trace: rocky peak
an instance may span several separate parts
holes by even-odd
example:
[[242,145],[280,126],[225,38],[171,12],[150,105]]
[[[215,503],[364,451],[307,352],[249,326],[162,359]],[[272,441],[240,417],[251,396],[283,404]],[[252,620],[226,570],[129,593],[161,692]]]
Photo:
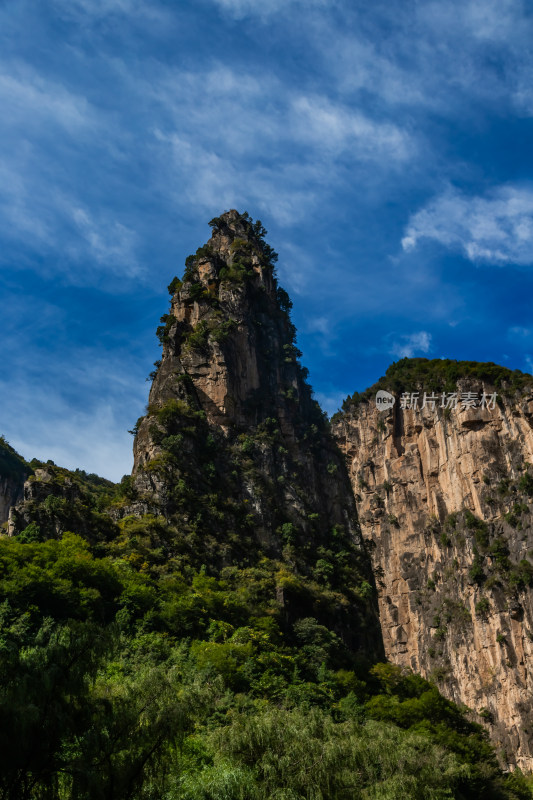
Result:
[[297,362],[298,351],[295,345],[295,330],[288,316],[290,302],[285,292],[278,287],[274,272],[276,254],[264,241],[265,232],[260,222],[253,223],[246,214],[231,211],[211,221],[213,234],[207,243],[186,259],[186,268],[182,280],[175,278],[168,287],[172,295],[170,312],[162,317],[158,334],[164,351],[156,372],[150,396],[150,405],[161,403],[176,395],[186,401],[190,394],[184,385],[187,380],[192,380],[197,397],[209,420],[227,428],[232,425],[246,425],[254,412],[257,422],[275,407],[285,421],[287,417],[284,396],[297,397],[308,406],[307,413],[318,414]]
[[201,283],[211,293],[218,280],[228,280],[235,283],[246,278],[259,278],[262,286],[270,293],[275,287],[275,282],[271,278],[277,255],[264,239],[266,232],[260,221],[254,222],[245,211],[242,215],[234,209],[210,220],[212,235],[206,244],[199,248],[196,253],[187,258],[184,282]]
[[213,233],[206,246],[212,251],[214,255],[218,255],[225,260],[231,258],[232,246],[235,240],[241,240],[248,243],[261,254],[265,246],[264,237],[266,233],[260,221],[254,223],[246,212],[241,214],[234,209],[212,219],[210,223]]
[[264,239],[266,232],[260,222],[253,222],[248,215],[230,211],[210,222],[213,232],[209,242],[187,258],[183,278],[170,282],[171,306],[158,331],[163,350],[161,360],[156,363],[146,416],[137,422],[130,513],[161,515],[178,529],[183,546],[202,536],[202,546],[195,545],[195,555],[210,563],[254,563],[263,555],[282,560],[303,575],[340,588],[343,574],[350,573],[352,600],[339,612],[334,624],[352,630],[365,628],[369,652],[380,651],[380,635],[374,610],[373,578],[357,521],[354,500],[343,459],[330,435],[326,421],[306,381],[307,371],[300,365],[288,295],[278,286],[274,267],[277,256]]

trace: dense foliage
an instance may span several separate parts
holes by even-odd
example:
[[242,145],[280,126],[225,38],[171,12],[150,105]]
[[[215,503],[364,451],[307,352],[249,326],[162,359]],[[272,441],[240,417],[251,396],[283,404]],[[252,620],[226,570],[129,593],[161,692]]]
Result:
[[[529,798],[521,775],[503,777],[484,733],[429,683],[388,664],[368,668],[339,636],[315,617],[322,603],[334,601],[334,592],[319,583],[304,583],[283,564],[264,558],[254,567],[195,568],[182,557],[172,558],[173,533],[161,518],[123,519],[117,539],[92,543],[71,532],[43,542],[24,542],[18,537],[0,539],[0,716],[0,797],[8,800],[122,798],[163,798],[167,800],[304,798]],[[288,620],[281,597],[288,588],[301,592],[301,615]]]

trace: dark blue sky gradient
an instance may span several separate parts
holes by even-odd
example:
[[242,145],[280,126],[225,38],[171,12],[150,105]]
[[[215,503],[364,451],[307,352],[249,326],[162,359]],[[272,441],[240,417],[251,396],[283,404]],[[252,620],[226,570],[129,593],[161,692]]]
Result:
[[154,0],[15,0],[0,6],[0,276],[3,367],[0,379],[0,431],[28,458],[36,457],[118,478],[131,469],[131,429],[147,401],[146,378],[159,354],[155,330],[168,305],[167,283],[183,270],[184,259],[209,237],[208,219],[233,206],[262,220],[279,255],[279,280],[292,296],[300,348],[318,399],[331,414],[346,395],[374,383],[392,361],[404,355],[489,360],[531,372],[533,361],[532,269],[533,261],[533,23],[530,8],[518,0],[378,0],[371,3],[338,0],[199,0],[177,3]]

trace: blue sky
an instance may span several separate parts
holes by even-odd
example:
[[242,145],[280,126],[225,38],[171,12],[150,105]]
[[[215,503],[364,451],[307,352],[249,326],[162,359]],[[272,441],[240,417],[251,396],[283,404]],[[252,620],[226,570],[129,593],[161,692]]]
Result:
[[0,271],[3,368],[0,374],[0,431],[24,454],[117,478],[131,469],[131,427],[143,411],[149,387],[145,379],[159,353],[154,331],[168,304],[167,283],[182,271],[184,259],[209,237],[208,220],[232,206],[262,220],[279,257],[279,280],[292,295],[300,345],[318,400],[332,413],[347,394],[372,384],[393,360],[405,355],[490,360],[529,372],[533,365],[533,147],[533,12],[519,0],[372,0],[197,0],[190,2],[127,0],[5,0],[0,5]]

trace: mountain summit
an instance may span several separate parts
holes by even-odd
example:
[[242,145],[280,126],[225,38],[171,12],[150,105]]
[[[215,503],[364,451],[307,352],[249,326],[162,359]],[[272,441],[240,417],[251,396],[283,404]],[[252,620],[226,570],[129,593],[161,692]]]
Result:
[[[184,276],[170,283],[171,306],[158,331],[164,353],[154,372],[147,415],[139,420],[134,444],[133,499],[129,512],[161,514],[176,526],[178,543],[207,562],[222,565],[233,561],[256,563],[261,554],[287,560],[303,574],[339,587],[351,571],[351,583],[368,585],[368,598],[360,594],[342,609],[338,608],[329,622],[349,634],[352,644],[362,636],[371,653],[381,649],[379,626],[373,602],[373,576],[358,524],[354,500],[343,459],[330,435],[326,421],[306,381],[307,371],[300,365],[288,295],[279,287],[275,274],[276,253],[266,244],[262,224],[231,210],[210,222],[213,232],[208,242],[187,258]],[[289,606],[289,587],[281,592]]]

